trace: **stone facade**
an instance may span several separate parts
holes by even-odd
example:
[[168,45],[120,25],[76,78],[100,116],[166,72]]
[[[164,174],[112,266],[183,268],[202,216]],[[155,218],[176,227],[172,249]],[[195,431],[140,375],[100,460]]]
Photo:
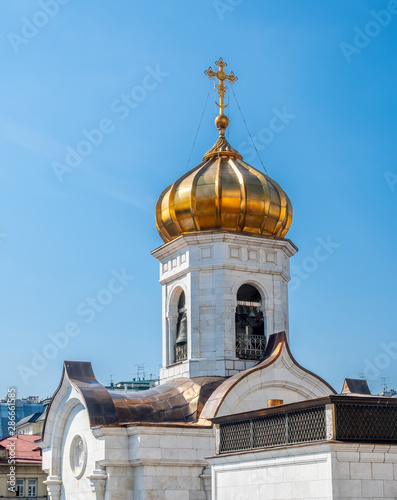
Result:
[[397,496],[397,446],[365,444],[322,443],[287,447],[264,451],[251,452],[220,457],[210,460],[213,466],[212,500],[296,500],[300,499],[327,500],[353,500],[374,499],[395,500]]
[[[265,332],[266,336],[279,331],[284,331],[288,334],[288,303],[289,259],[298,249],[288,240],[271,239],[253,235],[212,232],[205,233],[182,235],[175,240],[155,250],[153,254],[160,263],[160,280],[163,290],[162,308],[163,322],[163,367],[160,373],[161,383],[182,376],[191,377],[207,375],[230,376],[253,366],[255,361],[240,360],[236,357],[235,322],[238,289],[244,284],[253,284],[262,296],[262,310],[265,321]],[[175,364],[173,351],[176,338],[178,312],[177,307],[179,296],[183,290],[186,297],[188,336],[186,361]]]
[[16,489],[23,488],[19,491],[20,495],[28,499],[29,486],[31,486],[32,497],[47,498],[47,490],[44,482],[46,475],[42,469],[42,464],[40,452],[35,441],[41,438],[38,436],[19,436],[15,435],[0,441],[0,498],[16,498]]
[[[88,499],[125,500],[211,500],[211,473],[207,457],[214,455],[216,448],[214,428],[208,418],[262,407],[269,398],[285,398],[286,402],[294,402],[309,398],[320,397],[333,392],[332,388],[319,378],[296,364],[290,353],[285,334],[278,335],[267,359],[255,367],[237,374],[223,382],[207,396],[194,423],[160,422],[133,422],[92,425],[93,412],[100,421],[102,414],[96,409],[104,394],[111,394],[92,377],[89,385],[83,369],[78,362],[74,363],[75,370],[81,374],[81,380],[70,379],[66,367],[61,384],[48,410],[42,443],[43,453],[43,468],[47,474],[46,483],[51,500],[84,500]],[[115,405],[119,404],[120,395],[113,394]],[[164,405],[168,405],[168,400],[164,399]]]
[[[211,426],[185,425],[131,425],[96,427],[91,426],[85,400],[81,393],[65,377],[49,411],[42,443],[43,453],[43,468],[47,475],[46,483],[51,500],[84,500],[88,499],[139,500],[210,500],[210,474],[206,457],[214,452],[215,446],[214,432]],[[82,447],[78,446],[81,441]]]
[[[24,489],[27,498],[29,479],[37,480],[37,498],[47,498],[47,490],[44,481],[46,479],[46,475],[42,470],[41,464],[16,464],[16,478],[24,482]],[[8,476],[6,475],[10,473],[10,464],[0,462],[0,498],[15,498],[16,494],[8,490],[9,485],[7,484]]]

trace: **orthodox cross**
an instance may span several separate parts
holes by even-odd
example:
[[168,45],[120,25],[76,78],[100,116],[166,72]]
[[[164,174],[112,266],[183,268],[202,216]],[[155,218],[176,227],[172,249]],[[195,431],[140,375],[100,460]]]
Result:
[[220,115],[224,115],[224,109],[227,105],[224,104],[224,99],[227,87],[224,85],[224,81],[227,80],[232,84],[239,79],[231,72],[228,74],[225,73],[224,69],[227,65],[221,57],[219,60],[214,63],[218,66],[218,71],[214,72],[211,66],[204,73],[208,76],[211,81],[215,77],[220,81],[216,86],[218,92],[219,98],[219,104],[215,103],[220,107]]

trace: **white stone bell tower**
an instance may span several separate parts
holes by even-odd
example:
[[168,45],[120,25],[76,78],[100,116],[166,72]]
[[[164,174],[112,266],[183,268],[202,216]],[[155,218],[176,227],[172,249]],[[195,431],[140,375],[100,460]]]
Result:
[[230,121],[224,114],[225,80],[234,83],[237,79],[232,72],[227,75],[224,70],[226,64],[220,58],[216,72],[210,68],[204,73],[219,80],[218,88],[220,115],[214,120],[220,134],[217,142],[205,155],[202,163],[188,172],[163,191],[156,204],[156,226],[165,244],[151,253],[160,263],[160,279],[163,295],[163,367],[160,373],[161,383],[179,377],[220,376],[226,377],[257,364],[264,353],[268,336],[281,331],[288,333],[288,302],[289,258],[298,251],[291,241],[284,238],[292,222],[292,207],[288,196],[274,180],[245,162],[240,153],[233,148],[225,138],[225,131]]
[[[240,287],[245,284],[253,285],[259,292],[261,297],[260,307],[264,320],[264,332],[266,337],[275,332],[286,331],[288,336],[288,300],[289,258],[298,251],[290,240],[277,240],[251,235],[214,231],[197,234],[185,234],[155,250],[153,254],[160,263],[160,280],[163,296],[162,304],[163,328],[163,365],[160,376],[161,382],[182,376],[188,377],[209,376],[229,376],[252,366],[259,361],[239,358],[236,342],[236,320],[237,294]],[[187,320],[187,347],[186,359],[179,362],[175,359],[175,343],[177,335],[178,311],[179,298],[182,292],[185,294],[185,304]]]

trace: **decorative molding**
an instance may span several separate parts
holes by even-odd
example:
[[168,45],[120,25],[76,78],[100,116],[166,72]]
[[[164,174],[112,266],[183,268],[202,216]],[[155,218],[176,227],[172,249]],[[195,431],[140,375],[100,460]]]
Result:
[[[317,452],[313,455],[288,456],[292,446],[278,447],[277,450],[278,454],[282,453],[286,456],[281,456],[269,458],[272,452],[268,450],[264,451],[259,451],[255,450],[255,458],[251,461],[243,462],[237,457],[236,463],[227,463],[227,473],[231,470],[257,470],[260,462],[260,468],[265,468],[294,465],[294,466],[311,464],[326,463],[331,457],[331,450],[329,446],[324,446],[324,443],[318,444],[314,443],[309,446],[307,451],[312,451],[315,446],[319,447],[322,453]],[[225,465],[214,465],[213,470],[216,475],[225,471]],[[218,463],[215,457],[210,457],[209,462],[214,464]]]
[[168,243],[164,244],[151,252],[156,259],[160,261],[169,256],[174,255],[181,250],[191,245],[204,244],[210,244],[222,242],[240,245],[242,244],[264,248],[268,248],[276,250],[283,250],[289,258],[296,253],[298,249],[291,240],[285,238],[279,239],[270,238],[252,233],[248,234],[243,234],[226,232],[212,231],[199,231],[196,233],[191,233],[182,235]]
[[235,258],[239,259],[240,249],[239,247],[231,246],[229,246],[229,254],[230,258]]
[[78,479],[82,477],[85,471],[87,463],[87,446],[86,441],[84,435],[76,434],[73,439],[70,446],[69,459],[70,467],[73,475]]
[[160,459],[140,458],[136,459],[130,460],[129,464],[133,467],[140,466],[159,466],[164,467],[164,466],[187,467],[204,467],[208,465],[207,460],[202,460],[196,459],[198,460],[174,459],[166,459],[164,458]]
[[274,252],[267,252],[266,255],[266,262],[271,263],[277,264],[276,253]]
[[104,500],[105,496],[106,484],[107,476],[106,472],[103,468],[95,469],[91,475],[86,478],[89,479],[91,488],[95,496],[96,500]]
[[52,475],[48,476],[46,481],[43,482],[47,487],[48,496],[50,500],[60,500],[61,492],[61,488],[62,482],[60,477],[58,476],[50,476]]
[[211,258],[212,254],[212,247],[210,246],[206,247],[201,247],[199,248],[200,260],[203,259]]
[[226,270],[247,272],[252,273],[256,273],[264,275],[270,275],[281,276],[287,283],[291,280],[290,276],[280,267],[279,269],[265,269],[262,267],[253,266],[249,264],[247,265],[216,264],[207,264],[209,265],[192,266],[179,271],[165,278],[159,280],[160,285],[167,284],[176,280],[193,272],[198,271],[208,271],[221,269]]
[[123,427],[106,427],[99,426],[91,428],[91,429],[93,436],[97,438],[99,437],[108,436],[127,436],[126,429]]
[[216,306],[215,305],[211,306],[203,305],[204,306],[200,306],[200,313],[212,313],[216,310]]
[[212,467],[208,466],[204,468],[202,473],[203,474],[199,475],[200,480],[201,478],[203,489],[205,492],[206,500],[211,500],[212,486],[212,479],[211,468]]

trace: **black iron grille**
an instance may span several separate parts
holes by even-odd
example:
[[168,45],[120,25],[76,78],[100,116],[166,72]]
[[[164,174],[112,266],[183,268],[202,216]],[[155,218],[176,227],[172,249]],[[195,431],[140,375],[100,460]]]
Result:
[[220,424],[220,447],[219,452],[224,453],[291,444],[326,440],[326,427],[325,406],[318,406],[316,407],[289,412],[269,415],[245,420],[223,423]]
[[257,335],[242,333],[236,333],[236,354],[238,358],[243,359],[258,360],[262,358],[265,351],[266,341],[266,337],[263,335]]
[[250,420],[244,420],[221,424],[220,429],[220,445],[221,453],[250,449],[251,447],[251,429]]
[[287,421],[284,414],[277,414],[275,415],[271,415],[255,419],[252,421],[253,433],[253,448],[260,448],[281,445],[285,443],[286,437],[286,425]]
[[325,440],[326,438],[326,422],[325,407],[321,406],[290,412],[288,415],[288,443],[298,443]]
[[336,435],[336,439],[341,440],[368,441],[378,441],[397,442],[397,407],[387,406],[380,406],[357,404],[335,404]]

